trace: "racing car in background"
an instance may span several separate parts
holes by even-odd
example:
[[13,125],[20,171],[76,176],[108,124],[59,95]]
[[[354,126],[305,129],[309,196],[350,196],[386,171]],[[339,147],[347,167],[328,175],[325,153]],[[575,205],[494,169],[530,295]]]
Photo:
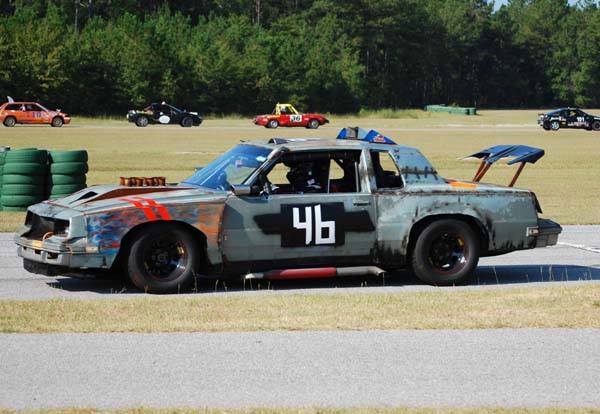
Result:
[[176,108],[172,105],[163,102],[161,103],[152,103],[141,111],[135,110],[128,111],[127,116],[127,120],[134,123],[139,127],[145,127],[149,124],[178,124],[185,127],[199,126],[203,121],[202,117],[196,112],[190,112]]
[[0,121],[7,127],[12,127],[18,124],[49,124],[53,127],[60,127],[64,124],[69,124],[71,120],[70,116],[59,109],[55,110],[51,110],[36,102],[24,102],[26,101],[17,102],[9,97],[8,101],[0,106]]
[[561,128],[570,128],[600,131],[600,117],[589,114],[578,108],[561,108],[545,113],[538,114],[538,124],[545,130],[550,130],[557,131]]
[[[451,285],[463,282],[473,273],[480,257],[556,244],[561,227],[553,221],[539,217],[541,209],[533,192],[512,187],[526,163],[533,163],[543,156],[544,150],[520,145],[495,146],[470,155],[482,161],[473,181],[445,180],[416,148],[400,145],[375,131],[367,132],[359,128],[344,128],[336,139],[296,139],[274,138],[253,142],[242,142],[177,185],[152,187],[93,186],[61,199],[46,201],[29,207],[24,225],[14,238],[27,271],[49,275],[85,275],[95,271],[111,269],[128,277],[139,290],[154,293],[175,293],[191,288],[197,277],[276,280],[280,279],[335,277],[383,274],[386,269],[408,267],[424,282],[439,285]],[[492,164],[505,157],[513,157],[509,164],[520,163],[519,168],[508,187],[480,182]]]
[[271,115],[260,115],[256,116],[253,122],[257,125],[264,126],[267,128],[276,128],[280,126],[285,127],[305,127],[311,129],[316,129],[321,125],[329,123],[329,120],[324,116],[319,114],[301,113],[295,109],[293,105],[288,103],[277,103]]

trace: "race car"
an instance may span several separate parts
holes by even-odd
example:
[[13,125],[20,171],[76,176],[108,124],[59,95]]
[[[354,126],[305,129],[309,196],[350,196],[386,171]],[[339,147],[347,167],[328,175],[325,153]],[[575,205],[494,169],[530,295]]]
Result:
[[203,121],[202,117],[196,112],[190,112],[179,109],[165,102],[160,103],[152,103],[142,110],[141,111],[133,110],[128,111],[127,116],[127,120],[134,123],[139,127],[145,127],[149,124],[178,124],[185,127],[199,126]]
[[285,127],[305,127],[311,129],[316,129],[321,125],[329,123],[328,119],[322,115],[318,114],[305,114],[297,111],[292,104],[286,103],[277,103],[271,115],[259,115],[254,118],[254,124],[264,126],[267,128],[276,128],[280,126]]
[[[556,244],[561,227],[553,221],[540,218],[541,209],[535,195],[530,191],[511,187],[525,164],[538,161],[544,150],[523,146],[496,146],[471,155],[482,161],[474,179],[468,182],[444,179],[416,148],[396,144],[378,132],[346,127],[335,139],[296,139],[274,138],[239,144],[177,185],[152,187],[96,186],[87,188],[62,199],[50,200],[29,207],[23,227],[14,237],[27,271],[49,275],[85,275],[105,269],[124,274],[142,291],[153,293],[182,292],[192,287],[197,277],[276,280],[281,279],[355,276],[369,274],[379,275],[390,269],[408,267],[423,281],[437,285],[451,285],[463,282],[473,273],[480,257]],[[509,155],[520,166],[510,186],[483,184],[481,180],[491,164]]]
[[53,127],[60,127],[64,124],[69,124],[71,120],[70,116],[59,109],[53,111],[36,102],[19,102],[9,99],[9,101],[0,106],[0,122],[7,127],[12,127],[18,124],[49,124]]
[[588,114],[580,109],[576,108],[561,108],[545,113],[538,114],[538,123],[543,129],[557,131],[561,128],[574,128],[598,131],[600,131],[600,117]]

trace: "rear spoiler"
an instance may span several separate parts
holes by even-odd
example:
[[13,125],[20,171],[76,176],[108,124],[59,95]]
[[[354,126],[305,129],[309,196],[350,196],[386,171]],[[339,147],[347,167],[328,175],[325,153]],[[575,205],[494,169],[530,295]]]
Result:
[[494,162],[506,157],[516,157],[506,163],[509,165],[520,163],[519,167],[508,186],[513,187],[522,171],[526,163],[536,163],[545,153],[543,149],[521,145],[497,145],[467,156],[462,159],[475,157],[482,160],[480,165],[473,179],[474,182],[479,182],[489,169]]

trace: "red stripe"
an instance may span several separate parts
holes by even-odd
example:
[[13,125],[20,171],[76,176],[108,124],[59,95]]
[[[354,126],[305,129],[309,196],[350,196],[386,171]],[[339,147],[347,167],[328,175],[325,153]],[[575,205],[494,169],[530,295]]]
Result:
[[124,198],[120,199],[122,201],[128,202],[132,204],[137,208],[138,208],[142,209],[148,220],[155,221],[153,220],[158,220],[158,218],[152,209],[138,201]]
[[265,279],[273,280],[290,279],[324,278],[337,276],[337,272],[336,268],[311,268],[309,269],[292,269],[271,271],[265,272]]
[[149,205],[156,208],[158,212],[163,220],[172,220],[172,219],[166,208],[162,205],[155,202],[154,200],[137,196],[132,198],[138,199],[144,201]]

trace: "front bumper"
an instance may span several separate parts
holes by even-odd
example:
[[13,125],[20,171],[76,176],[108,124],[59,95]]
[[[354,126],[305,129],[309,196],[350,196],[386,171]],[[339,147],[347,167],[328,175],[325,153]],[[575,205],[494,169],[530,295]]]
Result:
[[43,241],[27,239],[16,235],[15,240],[17,247],[17,254],[25,260],[63,268],[78,269],[107,269],[110,267],[106,256],[97,252],[97,249],[86,245],[85,240],[78,240],[71,243],[57,243],[54,236]]

